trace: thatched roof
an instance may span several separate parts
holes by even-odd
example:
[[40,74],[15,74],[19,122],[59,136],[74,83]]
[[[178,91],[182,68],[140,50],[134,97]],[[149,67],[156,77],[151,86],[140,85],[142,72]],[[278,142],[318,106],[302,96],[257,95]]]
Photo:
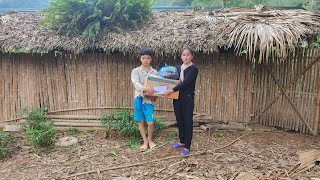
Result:
[[185,12],[155,12],[152,21],[140,30],[136,31],[131,31],[123,35],[112,33],[104,37],[99,38],[97,42],[93,45],[88,41],[80,37],[68,37],[56,34],[54,31],[42,28],[38,29],[37,25],[42,16],[38,13],[19,13],[4,15],[0,17],[0,49],[5,52],[10,52],[20,50],[27,52],[36,52],[56,50],[64,50],[76,53],[80,53],[89,49],[102,49],[108,52],[112,52],[117,51],[125,53],[130,53],[135,52],[142,47],[150,47],[154,49],[157,55],[170,55],[177,54],[183,45],[189,45],[200,51],[207,53],[218,51],[218,47],[223,46],[234,46],[238,52],[247,49],[249,57],[252,57],[254,51],[260,51],[260,60],[266,59],[266,55],[270,48],[277,47],[277,56],[285,56],[288,50],[297,46],[299,41],[303,38],[313,36],[320,33],[320,15],[304,10],[287,10],[265,9],[260,10],[252,9],[238,9],[217,10],[210,12],[195,11]]

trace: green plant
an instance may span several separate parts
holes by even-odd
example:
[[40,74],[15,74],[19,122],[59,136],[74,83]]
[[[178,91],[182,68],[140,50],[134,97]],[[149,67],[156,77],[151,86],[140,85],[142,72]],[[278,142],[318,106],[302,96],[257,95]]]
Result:
[[46,122],[48,120],[47,115],[47,114],[44,109],[45,108],[31,108],[33,109],[27,111],[30,111],[27,119],[25,125],[32,126],[36,126],[41,122]]
[[[129,137],[128,142],[127,140],[127,145],[133,146],[139,143],[142,139],[140,133],[138,125],[133,120],[133,116],[132,114],[129,110],[123,109],[122,110],[113,112],[111,115],[104,114],[100,115],[98,119],[102,125],[104,127],[109,131],[113,130],[117,132],[122,136],[125,137]],[[159,119],[155,119],[154,124],[155,122],[155,129],[154,133],[158,133],[159,132],[165,127],[162,123],[160,123]]]
[[214,132],[214,137],[217,138],[222,138],[223,137],[223,133],[219,130],[216,129]]
[[88,130],[84,131],[86,134],[92,134],[96,131],[94,130]]
[[3,134],[0,133],[0,158],[7,157],[10,155],[11,151],[12,150],[8,147],[9,137],[7,135]]
[[314,37],[312,44],[312,47],[317,48],[319,48],[320,46],[320,35],[316,35],[318,36]]
[[126,141],[125,146],[128,146],[136,150],[138,150],[140,146],[140,144],[142,140],[143,139],[139,136],[130,136],[132,137],[128,137],[130,138]]
[[153,0],[53,0],[44,11],[45,17],[40,23],[40,26],[46,26],[52,29],[56,29],[60,32],[67,35],[77,35],[81,34],[94,42],[100,32],[104,32],[107,33],[111,31],[122,32],[128,29],[136,29],[145,22],[148,21],[152,12],[150,8],[153,4]]
[[26,129],[27,139],[30,144],[35,147],[46,147],[51,146],[54,138],[54,135],[56,131],[52,122],[42,122],[34,126],[32,126]]
[[47,117],[47,112],[45,108],[33,108],[29,113],[29,115],[24,125],[24,129],[26,133],[28,143],[35,147],[44,147],[51,146],[53,141],[56,130],[53,123]]
[[161,124],[161,120],[159,118],[155,118],[154,122],[155,124],[155,133],[159,133],[161,130],[166,128],[166,127],[162,122]]
[[19,117],[21,117],[28,113],[28,108],[22,108],[19,112]]
[[102,114],[98,119],[102,125],[104,127],[108,130],[113,130],[117,131],[121,136],[129,137],[127,136],[134,137],[139,137],[140,135],[139,129],[136,123],[134,123],[133,119],[133,115],[127,110],[119,110],[121,111],[116,111],[111,114],[112,115]]
[[67,134],[71,136],[76,136],[80,134],[83,134],[84,132],[77,129],[73,127],[69,128],[66,130],[66,132]]

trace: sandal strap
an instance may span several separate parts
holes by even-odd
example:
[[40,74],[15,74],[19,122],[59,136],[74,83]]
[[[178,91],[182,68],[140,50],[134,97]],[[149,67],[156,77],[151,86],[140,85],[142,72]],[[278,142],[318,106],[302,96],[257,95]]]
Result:
[[185,146],[179,143],[176,143],[171,146],[174,148],[179,148]]
[[154,149],[156,146],[156,144],[154,143],[149,143],[149,145],[150,149]]
[[140,151],[145,151],[149,148],[148,147],[147,145],[143,145],[140,147]]
[[189,154],[191,152],[189,150],[183,149],[180,153],[180,155],[184,156]]

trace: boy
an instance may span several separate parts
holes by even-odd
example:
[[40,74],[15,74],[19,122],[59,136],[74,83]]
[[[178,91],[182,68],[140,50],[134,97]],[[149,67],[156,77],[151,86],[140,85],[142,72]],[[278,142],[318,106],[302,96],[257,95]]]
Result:
[[[144,81],[148,74],[157,75],[157,71],[150,66],[152,59],[153,51],[148,48],[142,48],[140,51],[140,56],[141,66],[138,67],[132,70],[131,79],[135,89],[134,96],[134,122],[138,122],[139,130],[144,142],[140,149],[142,152],[147,150],[148,146],[152,149],[156,147],[156,144],[152,140],[152,136],[154,129],[154,107],[153,103],[155,98],[144,96],[148,94],[152,94],[156,91],[153,88],[144,86]],[[147,138],[146,133],[144,121],[146,121],[148,126],[148,136]]]

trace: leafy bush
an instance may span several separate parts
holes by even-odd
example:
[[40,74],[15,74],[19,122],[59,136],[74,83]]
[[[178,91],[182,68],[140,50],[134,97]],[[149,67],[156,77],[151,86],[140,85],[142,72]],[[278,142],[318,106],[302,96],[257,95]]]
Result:
[[[142,138],[140,134],[139,128],[137,123],[135,122],[134,122],[132,113],[128,110],[122,109],[124,110],[117,111],[112,113],[111,115],[103,114],[98,119],[102,125],[104,127],[108,130],[113,130],[117,131],[120,135],[126,137],[130,137],[129,141],[129,145],[137,142],[141,140]],[[162,129],[165,127],[162,123],[160,123],[158,119],[155,119],[155,128],[154,133],[158,133]]]
[[58,29],[58,32],[68,35],[75,35],[81,34],[85,37],[93,41],[94,41],[101,31],[106,33],[111,31],[122,32],[127,29],[137,29],[142,24],[147,21],[152,13],[150,8],[153,4],[153,0],[53,0],[44,11],[45,17],[40,23],[40,25],[44,25],[52,29]]
[[40,123],[42,122],[46,122],[48,121],[47,114],[44,108],[32,108],[30,112],[30,110],[28,110],[29,114],[27,119],[26,121],[26,125],[32,126],[36,126]]
[[7,135],[3,134],[0,133],[0,158],[6,157],[10,155],[11,150],[8,146],[7,144],[9,141],[9,137]]
[[133,118],[133,116],[129,111],[125,110],[121,110],[119,111],[113,112],[111,115],[103,114],[98,119],[102,125],[104,127],[108,130],[113,130],[117,131],[121,136],[129,137],[127,136],[135,137],[139,137],[140,135],[139,129],[136,123],[134,123]]
[[46,147],[52,145],[54,137],[56,130],[54,127],[53,122],[52,122],[47,118],[47,114],[45,108],[33,108],[29,114],[27,120],[24,125],[24,128],[27,136],[27,140],[32,146],[37,147]]
[[35,147],[46,147],[51,146],[54,138],[54,135],[56,131],[52,122],[41,122],[35,126],[32,126],[26,129],[27,139],[30,144]]

